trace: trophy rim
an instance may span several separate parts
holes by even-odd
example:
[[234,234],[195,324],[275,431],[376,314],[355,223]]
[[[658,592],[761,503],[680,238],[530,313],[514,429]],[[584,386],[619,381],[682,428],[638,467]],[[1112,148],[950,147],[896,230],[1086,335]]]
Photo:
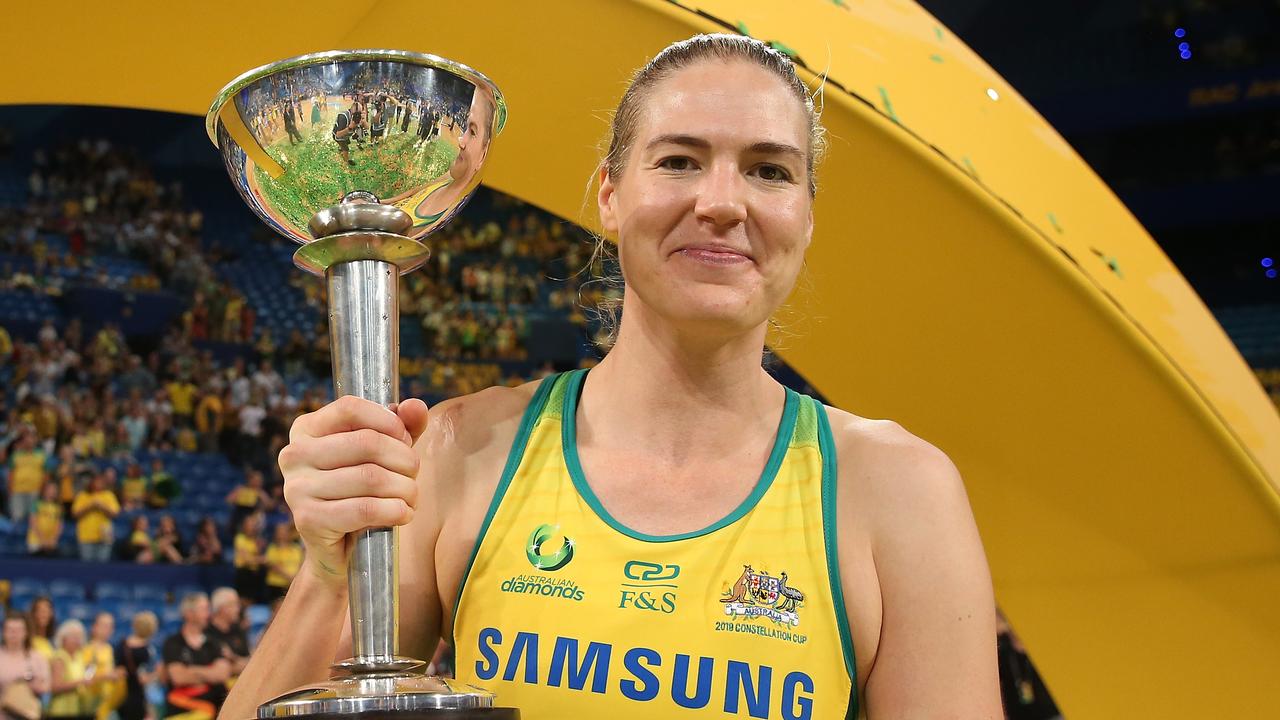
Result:
[[399,62],[448,71],[487,89],[494,98],[495,106],[493,135],[499,135],[505,126],[507,117],[507,108],[504,97],[495,83],[482,73],[465,64],[432,54],[401,50],[379,49],[358,49],[354,50],[332,50],[305,54],[269,63],[249,70],[239,75],[222,88],[215,97],[205,118],[206,133],[215,148],[221,149],[217,136],[218,118],[225,104],[241,90],[261,79],[281,71],[338,61],[370,61]]

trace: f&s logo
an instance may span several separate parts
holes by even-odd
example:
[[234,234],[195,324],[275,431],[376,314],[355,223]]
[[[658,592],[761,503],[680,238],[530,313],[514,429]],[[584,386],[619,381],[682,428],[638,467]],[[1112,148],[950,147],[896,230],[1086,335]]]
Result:
[[630,561],[623,567],[623,574],[630,582],[621,583],[618,609],[631,609],[669,614],[675,612],[678,585],[673,582],[680,576],[680,566],[672,564],[666,565],[642,561]]

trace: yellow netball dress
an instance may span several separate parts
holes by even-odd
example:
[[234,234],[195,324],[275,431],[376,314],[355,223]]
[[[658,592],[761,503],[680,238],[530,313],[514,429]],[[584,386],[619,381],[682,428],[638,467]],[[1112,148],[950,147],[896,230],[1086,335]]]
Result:
[[751,495],[730,515],[700,531],[656,537],[626,528],[605,511],[583,476],[575,442],[575,413],[586,370],[546,378],[527,409],[460,588],[453,632],[457,679],[497,692],[499,705],[518,707],[526,720],[569,717],[623,720],[685,717],[745,717],[796,720],[852,718],[857,715],[854,654],[838,578],[834,507],[836,461],[825,410],[816,400],[788,391],[776,439],[765,469]]

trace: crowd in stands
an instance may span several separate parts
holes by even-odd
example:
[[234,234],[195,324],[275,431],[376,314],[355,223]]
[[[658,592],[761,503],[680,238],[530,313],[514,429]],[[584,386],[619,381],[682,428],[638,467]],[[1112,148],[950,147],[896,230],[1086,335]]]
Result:
[[83,619],[73,617],[59,621],[54,602],[45,594],[34,598],[25,610],[11,607],[5,615],[0,645],[0,701],[4,717],[25,720],[41,718],[108,718],[114,714],[119,720],[140,720],[156,716],[151,707],[163,707],[168,715],[191,713],[213,719],[233,680],[245,668],[252,650],[278,604],[271,608],[260,626],[252,630],[242,597],[232,588],[222,586],[209,595],[192,590],[164,608],[175,615],[167,633],[159,636],[160,620],[153,610],[138,610],[127,619],[128,629],[119,628],[114,613],[100,610]]
[[[292,271],[289,276],[313,314],[308,325],[279,335],[259,320],[258,311],[222,266],[235,252],[203,240],[204,215],[186,203],[181,185],[160,181],[136,153],[103,140],[84,140],[32,153],[23,174],[26,202],[0,206],[0,291],[56,299],[80,285],[125,293],[165,291],[182,303],[167,331],[156,337],[127,336],[118,323],[81,316],[49,317],[33,331],[13,331],[0,319],[0,536],[22,540],[0,548],[0,553],[145,565],[234,566],[233,582],[208,600],[195,593],[169,594],[164,606],[117,616],[108,610],[56,622],[54,603],[47,596],[11,598],[0,655],[0,694],[20,678],[48,716],[89,716],[108,706],[122,719],[146,714],[145,687],[163,682],[167,697],[149,704],[194,709],[217,707],[218,693],[183,695],[189,679],[234,677],[251,645],[226,633],[245,631],[250,611],[281,599],[302,562],[302,549],[289,517],[275,460],[294,418],[328,402],[329,347],[323,282]],[[527,341],[532,320],[561,319],[584,327],[578,278],[591,249],[583,234],[511,200],[496,197],[490,219],[461,219],[431,239],[435,261],[402,282],[401,307],[406,320],[422,327],[421,352],[403,358],[404,389],[413,395],[439,398],[544,376],[554,368],[528,360]],[[569,281],[548,291],[547,276]]]

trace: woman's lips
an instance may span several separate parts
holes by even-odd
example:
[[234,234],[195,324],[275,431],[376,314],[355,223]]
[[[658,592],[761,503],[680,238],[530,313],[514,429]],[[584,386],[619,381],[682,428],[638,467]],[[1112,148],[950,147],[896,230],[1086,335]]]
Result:
[[700,247],[688,247],[677,251],[676,254],[696,262],[713,265],[733,265],[753,262],[751,258],[739,252],[726,248]]

